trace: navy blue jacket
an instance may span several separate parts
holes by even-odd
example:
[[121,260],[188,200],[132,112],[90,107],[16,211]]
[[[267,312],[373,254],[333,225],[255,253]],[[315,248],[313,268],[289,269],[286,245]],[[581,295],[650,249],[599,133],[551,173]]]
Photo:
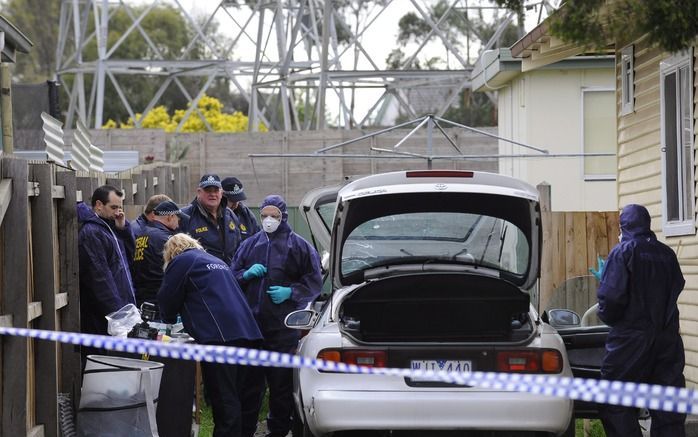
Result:
[[156,303],[157,299],[156,297],[162,281],[163,275],[163,250],[165,242],[176,232],[172,231],[163,224],[157,221],[150,221],[136,233],[135,246],[135,252],[133,258],[134,283],[136,288],[136,300],[139,307],[145,301]]
[[684,360],[683,346],[679,332],[679,313],[677,301],[685,283],[677,258],[672,249],[657,240],[650,228],[650,217],[648,211],[640,205],[628,205],[621,211],[620,224],[622,235],[621,242],[613,248],[607,260],[598,291],[599,317],[611,327],[606,344],[606,353],[602,367],[602,376],[629,381],[641,381],[681,385],[683,381],[682,373]]
[[239,202],[238,207],[233,211],[239,220],[240,226],[241,240],[243,241],[260,231],[261,229],[255,217],[255,216],[249,208],[241,202]]
[[[284,326],[284,320],[287,314],[295,310],[304,308],[320,294],[322,286],[322,278],[318,253],[308,242],[291,230],[285,218],[273,234],[261,231],[244,241],[236,254],[233,266],[233,271],[236,278],[243,288],[249,304],[265,336],[270,332],[289,329]],[[292,290],[291,298],[280,304],[274,304],[266,291],[272,285],[290,286]],[[267,269],[267,274],[261,278],[254,278],[249,281],[243,280],[243,273],[256,263],[263,264]]]
[[219,258],[229,265],[232,261],[235,253],[240,243],[240,234],[239,223],[237,217],[228,207],[220,206],[217,220],[213,221],[210,216],[196,200],[181,210],[190,217],[188,220],[182,220],[180,223],[180,230],[187,233],[200,242],[207,252]]
[[136,219],[130,222],[131,229],[135,239],[139,233],[140,233],[147,224],[149,222],[145,215],[146,214],[140,214]]
[[198,249],[189,249],[176,256],[169,264],[165,272],[162,284],[157,296],[162,320],[171,323],[176,321],[177,314],[181,314],[183,324],[187,332],[199,343],[223,343],[238,340],[258,340],[262,337],[243,295],[228,266],[222,263],[220,259]]
[[130,274],[129,261],[134,251],[134,242],[132,232],[128,222],[123,230],[117,229],[113,222],[107,222],[99,217],[85,204],[81,202],[77,204],[77,213],[80,226],[79,235],[79,247],[81,328],[82,332],[108,335],[106,315],[117,310],[130,303],[135,304],[135,296]]

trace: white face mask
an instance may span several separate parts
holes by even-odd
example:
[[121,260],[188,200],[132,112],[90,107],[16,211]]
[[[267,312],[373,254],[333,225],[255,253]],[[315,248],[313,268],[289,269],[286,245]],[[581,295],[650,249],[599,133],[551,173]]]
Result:
[[621,242],[622,240],[622,233],[620,233],[618,237],[618,241]]
[[272,233],[276,231],[280,224],[280,221],[275,219],[272,217],[267,217],[262,220],[262,226],[265,232],[270,233]]

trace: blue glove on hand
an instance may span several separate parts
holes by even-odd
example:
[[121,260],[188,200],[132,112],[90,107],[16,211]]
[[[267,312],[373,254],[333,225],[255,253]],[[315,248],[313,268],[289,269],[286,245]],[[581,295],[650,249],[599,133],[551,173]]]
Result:
[[271,299],[274,304],[280,304],[290,298],[292,291],[292,287],[276,286],[270,286],[267,292]]
[[253,278],[259,278],[263,276],[267,273],[267,269],[264,265],[260,264],[253,264],[249,269],[244,272],[242,276],[245,281],[249,280]]
[[598,256],[597,259],[597,264],[598,266],[596,270],[593,267],[588,270],[596,277],[596,279],[600,281],[602,277],[604,270],[606,261],[600,256]]

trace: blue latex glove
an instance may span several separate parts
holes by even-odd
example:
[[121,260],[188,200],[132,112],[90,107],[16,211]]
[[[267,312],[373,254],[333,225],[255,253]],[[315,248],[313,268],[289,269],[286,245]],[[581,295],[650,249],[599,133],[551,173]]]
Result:
[[605,262],[607,262],[600,256],[598,256],[597,259],[597,267],[596,271],[593,267],[588,270],[596,277],[596,279],[600,281],[602,277],[605,266]]
[[274,304],[280,304],[285,301],[289,299],[292,293],[292,287],[276,286],[270,286],[267,292],[271,299]]
[[242,276],[245,281],[249,280],[253,278],[259,278],[267,274],[267,269],[264,265],[260,264],[253,264],[249,269],[244,272]]

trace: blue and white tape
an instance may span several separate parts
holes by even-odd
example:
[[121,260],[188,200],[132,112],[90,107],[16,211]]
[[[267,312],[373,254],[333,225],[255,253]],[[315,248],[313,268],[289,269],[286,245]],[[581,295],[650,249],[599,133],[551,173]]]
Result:
[[692,389],[614,381],[564,377],[551,375],[519,374],[487,372],[453,372],[390,368],[373,368],[334,362],[263,350],[232,347],[202,345],[189,343],[165,343],[156,341],[66,332],[6,327],[0,327],[0,335],[17,336],[124,352],[144,354],[177,359],[258,366],[298,368],[309,368],[326,371],[349,373],[376,374],[415,378],[429,377],[444,382],[490,389],[522,392],[567,398],[579,400],[680,413],[692,414],[698,411],[698,392]]

